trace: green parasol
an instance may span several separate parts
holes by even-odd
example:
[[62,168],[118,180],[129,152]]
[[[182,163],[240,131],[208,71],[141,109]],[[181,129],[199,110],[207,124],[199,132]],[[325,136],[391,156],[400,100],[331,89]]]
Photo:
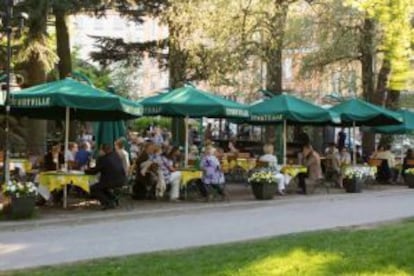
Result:
[[[144,106],[144,115],[158,115],[172,117],[185,117],[185,136],[188,137],[188,118],[200,118],[204,117],[215,118],[248,118],[249,114],[248,108],[247,106],[201,90],[187,84],[186,86],[161,94],[141,100],[138,102]],[[188,139],[186,138],[185,149],[185,164],[187,164],[188,154]]]
[[280,94],[269,99],[263,100],[255,103],[250,106],[250,111],[251,115],[250,120],[250,124],[266,124],[283,123],[283,164],[286,164],[287,136],[287,124],[290,123],[296,124],[317,125],[339,123],[340,119],[336,113],[322,108],[313,104],[290,95],[284,94]]

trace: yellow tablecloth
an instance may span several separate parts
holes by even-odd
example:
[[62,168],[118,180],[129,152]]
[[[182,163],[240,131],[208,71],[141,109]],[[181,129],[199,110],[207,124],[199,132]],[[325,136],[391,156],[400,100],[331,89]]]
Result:
[[[31,161],[27,159],[11,158],[10,160],[9,167],[10,165],[10,170],[14,170],[15,168],[19,168],[23,170],[24,172],[28,172],[31,171],[32,167]],[[0,165],[3,166],[3,161],[2,162],[1,160]]]
[[282,167],[281,171],[283,174],[287,174],[291,176],[291,177],[295,177],[300,173],[307,173],[307,168],[303,166],[299,165],[288,165],[283,167]]
[[229,162],[226,159],[222,160],[221,164],[223,172],[227,172],[229,170],[233,169],[237,166],[240,167],[246,171],[248,171],[254,169],[256,165],[256,159],[252,158],[237,158],[235,161],[234,159]]
[[198,179],[202,178],[202,176],[203,172],[200,170],[180,170],[181,174],[181,184],[182,186],[186,186],[188,182],[194,179]]
[[94,175],[88,175],[76,173],[50,172],[41,172],[38,179],[40,185],[47,187],[48,191],[58,190],[62,189],[65,185],[70,184],[77,186],[81,188],[85,191],[89,193],[90,191],[89,185],[97,181],[97,177]]

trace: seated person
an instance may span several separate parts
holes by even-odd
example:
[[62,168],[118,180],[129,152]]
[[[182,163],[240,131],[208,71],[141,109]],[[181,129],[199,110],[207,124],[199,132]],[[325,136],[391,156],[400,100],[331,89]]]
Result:
[[78,168],[76,163],[75,161],[75,157],[78,150],[78,145],[74,142],[70,142],[68,145],[68,149],[65,153],[65,159],[68,165],[68,169],[76,169]]
[[155,153],[156,148],[154,143],[150,141],[146,143],[143,150],[135,162],[135,183],[133,187],[133,199],[140,199],[155,198],[155,191],[157,180],[154,176],[155,176],[158,170],[158,166],[153,160]]
[[208,186],[210,186],[216,190],[224,199],[226,196],[225,192],[222,186],[225,182],[224,175],[221,170],[220,163],[215,154],[215,148],[211,146],[207,146],[203,157],[201,161],[200,167],[203,172],[202,182],[200,186],[200,191],[205,198],[208,198]]
[[278,167],[277,157],[274,154],[274,148],[272,144],[265,144],[263,148],[264,154],[259,159],[259,161],[268,163],[268,167],[274,170],[274,174],[277,180],[278,184],[278,190],[277,190],[280,195],[284,195],[285,185],[285,176],[279,172]]
[[188,160],[197,160],[199,157],[199,151],[197,146],[196,145],[192,145],[189,150]]
[[403,177],[405,176],[405,172],[406,170],[414,167],[414,165],[412,164],[408,164],[411,162],[409,161],[414,162],[414,153],[412,149],[408,149],[404,158],[402,167],[402,171],[401,173]]
[[326,157],[325,168],[326,177],[329,179],[333,179],[337,182],[338,186],[342,188],[341,173],[341,165],[340,154],[337,149],[336,150],[335,144],[331,144],[327,149],[325,152]]
[[101,144],[101,154],[97,160],[96,166],[85,171],[90,174],[95,174],[100,173],[99,182],[91,186],[91,195],[99,200],[102,206],[103,211],[104,210],[112,208],[119,204],[118,200],[114,194],[112,190],[115,188],[121,187],[126,184],[127,178],[123,167],[122,162],[118,154],[114,151],[110,145],[106,144]]
[[378,148],[377,152],[375,152],[372,156],[372,158],[377,159],[386,160],[386,162],[382,162],[382,163],[379,167],[377,178],[380,181],[385,181],[387,182],[394,179],[394,177],[398,176],[395,169],[395,158],[394,154],[392,154],[390,150],[391,146],[386,146],[380,145]]
[[179,195],[181,180],[181,172],[176,170],[173,160],[173,158],[172,154],[174,154],[174,153],[173,149],[169,152],[164,152],[161,156],[161,165],[160,167],[163,174],[164,180],[166,184],[170,186],[170,188],[169,197],[171,201],[176,201],[179,199]]
[[235,154],[239,153],[239,151],[236,147],[236,142],[237,142],[235,137],[233,137],[229,139],[228,148],[230,153]]
[[91,153],[87,150],[88,148],[88,146],[86,142],[85,142],[83,143],[82,143],[80,148],[79,151],[76,152],[75,158],[75,162],[76,164],[78,169],[84,169],[88,167],[89,166],[89,162],[91,157]]
[[312,184],[321,179],[322,179],[322,175],[321,164],[319,155],[313,148],[310,144],[303,145],[303,164],[307,169],[307,174],[298,174],[299,180],[299,186],[304,194],[307,194],[307,184]]
[[44,160],[44,170],[48,171],[52,171],[59,170],[64,164],[65,163],[64,156],[60,150],[61,148],[60,144],[55,144],[57,145],[52,146],[51,150],[45,155]]

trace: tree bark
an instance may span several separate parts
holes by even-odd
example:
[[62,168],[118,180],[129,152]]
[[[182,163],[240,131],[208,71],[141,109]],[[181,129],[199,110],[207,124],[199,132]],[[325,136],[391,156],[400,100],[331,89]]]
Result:
[[[187,56],[183,49],[181,49],[179,41],[179,31],[173,22],[169,22],[169,26],[168,57],[169,81],[169,85],[171,89],[174,89],[183,86],[186,80],[186,70]],[[184,145],[186,137],[185,136],[185,126],[183,118],[172,118],[172,135],[173,143],[177,145]]]
[[[375,44],[374,40],[375,36],[375,30],[376,28],[374,20],[366,18],[363,26],[362,35],[359,46],[361,54],[361,72],[362,80],[363,96],[366,101],[375,103],[380,104],[379,99],[375,94],[374,80],[375,80],[374,68],[375,48]],[[369,154],[375,150],[375,134],[369,133],[364,133],[362,141],[362,147],[364,154]]]
[[64,11],[57,9],[54,10],[55,20],[56,37],[57,45],[57,54],[59,58],[58,68],[59,70],[59,76],[61,80],[69,76],[72,72],[72,65],[70,44],[70,40],[69,33],[66,21],[67,17]]
[[[28,136],[26,138],[27,149],[31,154],[42,155],[46,149],[47,129],[47,122],[44,120],[28,120],[26,126]],[[46,69],[44,63],[37,54],[32,54],[24,67],[26,72],[25,86],[31,86],[43,83],[46,81]],[[39,7],[39,10],[44,13],[38,18],[33,18],[29,19],[29,29],[28,36],[34,40],[45,33],[47,28],[47,7]]]
[[[53,10],[55,18],[56,42],[56,46],[57,54],[59,58],[58,68],[59,74],[59,78],[63,79],[71,75],[72,71],[72,63],[70,43],[70,38],[67,23],[67,16],[64,10],[56,8]],[[69,128],[69,141],[75,141],[77,137],[77,131],[80,127],[79,122],[75,121],[71,121]]]

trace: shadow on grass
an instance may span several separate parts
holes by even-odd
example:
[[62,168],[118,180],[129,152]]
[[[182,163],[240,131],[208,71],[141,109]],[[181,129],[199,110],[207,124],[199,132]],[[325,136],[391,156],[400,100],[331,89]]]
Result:
[[176,251],[172,251],[79,263],[57,267],[47,267],[36,270],[13,272],[7,275],[336,275],[340,274],[387,275],[414,275],[414,220],[374,229],[360,230],[338,230],[288,235],[275,238],[239,243]]

